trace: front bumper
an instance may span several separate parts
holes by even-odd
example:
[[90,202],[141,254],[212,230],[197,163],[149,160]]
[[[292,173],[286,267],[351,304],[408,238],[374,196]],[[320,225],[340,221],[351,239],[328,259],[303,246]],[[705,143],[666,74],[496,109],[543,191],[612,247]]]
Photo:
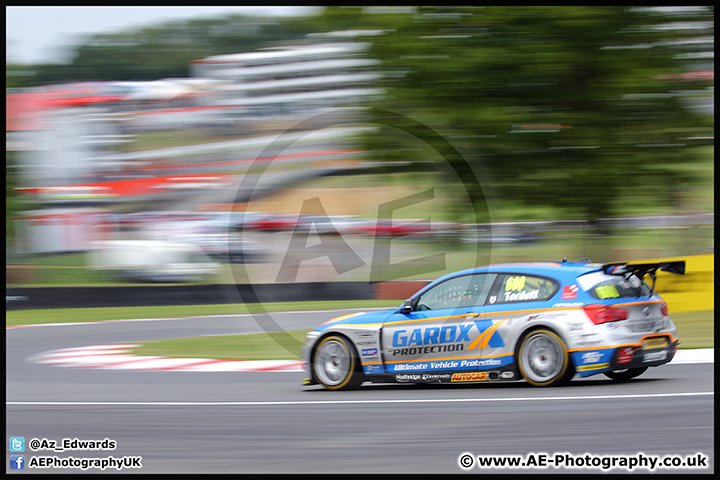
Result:
[[312,349],[310,345],[306,344],[301,347],[301,357],[304,361],[304,367],[306,376],[303,380],[302,385],[314,385],[318,384],[313,375],[310,360],[310,356]]

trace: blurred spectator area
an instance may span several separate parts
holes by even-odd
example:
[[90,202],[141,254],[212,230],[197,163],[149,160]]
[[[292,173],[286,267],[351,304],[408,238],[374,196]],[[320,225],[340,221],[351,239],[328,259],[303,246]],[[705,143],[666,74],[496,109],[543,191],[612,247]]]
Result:
[[[341,239],[360,257],[367,270],[373,261],[374,246],[384,235],[393,235],[383,241],[399,252],[403,259],[419,259],[434,254],[443,253],[447,272],[475,266],[470,263],[478,249],[487,253],[488,262],[497,263],[588,258],[596,262],[636,261],[651,258],[714,253],[714,214],[603,219],[595,224],[578,221],[515,222],[488,224],[451,225],[396,220],[396,226],[412,226],[395,230],[377,229],[388,222],[352,216],[293,215],[251,212],[149,212],[134,214],[118,214],[91,208],[30,212],[16,219],[19,241],[7,250],[7,284],[73,285],[126,282],[105,272],[91,268],[88,254],[99,241],[130,241],[134,243],[123,244],[126,251],[147,249],[148,242],[171,242],[192,245],[192,250],[203,252],[220,265],[213,267],[216,274],[204,276],[204,281],[215,283],[233,283],[235,279],[231,272],[233,263],[245,263],[248,271],[257,273],[252,279],[263,284],[276,282],[278,271],[286,258],[293,235],[300,235],[312,245],[317,245],[317,236],[340,234],[341,238],[321,240],[324,245],[336,245]],[[310,276],[320,281],[368,281],[368,272],[360,268],[339,276],[324,258],[306,264],[301,268],[318,269]],[[431,275],[416,277],[407,272],[392,272],[397,280],[410,275],[412,280],[426,280],[444,273],[438,270]],[[400,263],[393,257],[390,263]]]

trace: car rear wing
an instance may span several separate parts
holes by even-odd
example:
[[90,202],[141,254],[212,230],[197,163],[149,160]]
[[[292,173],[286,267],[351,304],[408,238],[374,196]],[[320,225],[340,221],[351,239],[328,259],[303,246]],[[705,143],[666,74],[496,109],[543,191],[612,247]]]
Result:
[[653,294],[656,281],[656,273],[658,269],[667,272],[681,275],[685,275],[685,261],[675,261],[673,262],[666,262],[639,264],[615,263],[602,265],[602,269],[605,274],[612,275],[627,275],[634,274],[641,279],[648,273],[652,279],[651,294]]
[[613,263],[603,265],[602,269],[605,274],[612,275],[625,275],[631,272],[642,279],[648,272],[654,278],[656,271],[659,270],[681,275],[685,274],[685,261],[675,261],[673,262],[665,262],[641,264]]

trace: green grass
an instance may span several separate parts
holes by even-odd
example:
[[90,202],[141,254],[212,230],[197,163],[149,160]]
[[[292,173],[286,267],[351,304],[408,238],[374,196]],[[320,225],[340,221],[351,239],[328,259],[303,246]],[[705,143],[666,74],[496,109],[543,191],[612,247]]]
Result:
[[285,332],[187,338],[150,342],[134,350],[132,354],[146,356],[161,356],[187,358],[234,359],[243,360],[300,360],[300,348],[305,342],[305,335],[310,330],[294,330]]
[[[279,360],[299,359],[300,351],[307,330],[296,330],[285,332],[276,332],[240,335],[194,337],[149,342],[132,352],[138,355],[203,358],[258,360],[274,359]],[[107,308],[30,310],[6,312],[6,326],[128,319],[185,317],[192,316],[245,314],[262,311],[258,305],[229,305]],[[681,348],[714,348],[714,311],[704,311],[673,314],[673,319],[677,325]],[[275,303],[261,306],[267,312],[326,310],[333,309],[392,308],[399,304],[398,300],[371,301],[302,302]]]
[[[257,360],[275,359],[280,360],[300,359],[299,349],[308,330],[296,330],[287,332],[186,338],[152,342],[136,349],[133,353],[139,355],[179,357]],[[673,318],[677,326],[682,348],[714,348],[714,311],[674,314]]]
[[396,300],[368,300],[366,301],[325,301],[273,303],[261,305],[243,304],[135,307],[116,307],[94,308],[22,310],[6,312],[6,326],[15,326],[72,322],[85,322],[130,319],[159,318],[170,318],[215,315],[229,315],[255,313],[267,312],[300,311],[365,308],[391,308],[399,305],[402,301]]
[[683,349],[702,348],[714,348],[714,309],[709,311],[687,312],[683,313],[671,314],[671,317],[676,325],[678,330],[678,335],[680,339],[680,343],[679,347]]

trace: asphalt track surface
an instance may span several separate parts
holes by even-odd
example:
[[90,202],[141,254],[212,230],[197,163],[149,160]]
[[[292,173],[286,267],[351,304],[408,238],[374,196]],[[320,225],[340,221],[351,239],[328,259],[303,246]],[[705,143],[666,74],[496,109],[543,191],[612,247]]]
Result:
[[[523,382],[504,384],[441,385],[367,384],[355,391],[337,392],[301,385],[303,373],[271,372],[223,372],[133,371],[63,368],[33,363],[31,357],[50,350],[99,344],[268,330],[309,328],[348,311],[278,313],[260,323],[248,315],[13,328],[6,330],[6,438],[47,439],[114,440],[118,444],[113,451],[24,451],[26,463],[33,457],[47,456],[85,458],[140,456],[142,469],[125,469],[123,473],[528,473],[605,473],[600,467],[568,468],[460,468],[460,455],[520,455],[527,461],[529,454],[590,456],[707,456],[707,469],[656,469],[656,473],[714,473],[714,363],[669,365],[651,369],[630,383],[616,384],[602,375],[574,381],[568,386],[549,389],[532,388]],[[81,473],[67,468],[26,469],[26,473]],[[116,469],[90,469],[85,472],[112,473]],[[5,472],[18,473],[9,469],[9,442]],[[651,473],[639,466],[631,473]],[[608,473],[629,473],[626,469],[612,469]]]

